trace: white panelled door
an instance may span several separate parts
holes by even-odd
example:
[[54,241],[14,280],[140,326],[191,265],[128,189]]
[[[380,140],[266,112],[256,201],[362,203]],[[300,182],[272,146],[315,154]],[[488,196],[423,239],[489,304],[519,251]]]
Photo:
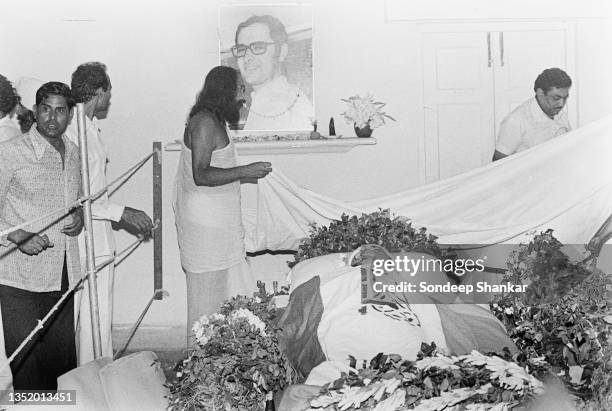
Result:
[[[424,162],[427,183],[452,176],[489,163],[494,152],[495,140],[501,121],[515,107],[530,97],[534,96],[533,86],[536,76],[546,68],[555,67],[563,68],[572,77],[575,72],[573,25],[561,22],[515,23],[501,22],[497,23],[479,23],[460,25],[433,25],[422,29],[422,65],[424,129]],[[566,108],[572,126],[577,127],[576,91],[573,84]]]
[[424,88],[425,152],[426,182],[436,181],[480,166],[490,149],[488,142],[493,131],[493,106],[490,101],[493,91],[493,73],[488,65],[489,55],[485,32],[474,33],[427,33],[423,39],[423,76]]

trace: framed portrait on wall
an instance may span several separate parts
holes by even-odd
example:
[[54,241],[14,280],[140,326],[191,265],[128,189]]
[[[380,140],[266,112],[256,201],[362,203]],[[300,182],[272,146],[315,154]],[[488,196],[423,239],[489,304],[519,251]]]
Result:
[[244,102],[238,127],[246,133],[261,134],[276,132],[312,131],[315,118],[313,88],[313,62],[312,41],[313,37],[312,8],[311,4],[286,4],[278,5],[263,4],[259,5],[226,5],[220,7],[219,25],[220,47],[220,64],[232,67],[240,72],[241,84],[239,91]]

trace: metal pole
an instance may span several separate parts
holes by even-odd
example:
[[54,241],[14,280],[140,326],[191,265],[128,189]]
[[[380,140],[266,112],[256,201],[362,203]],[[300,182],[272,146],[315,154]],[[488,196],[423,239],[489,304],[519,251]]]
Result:
[[151,305],[154,300],[160,300],[164,297],[170,296],[167,292],[163,290],[156,290],[143,311],[128,333],[128,337],[125,342],[122,348],[116,352],[113,359],[117,359],[123,356],[123,355],[130,343],[138,328],[143,320]]
[[157,293],[156,290],[161,290],[163,286],[163,267],[162,244],[162,147],[161,142],[153,142],[153,150],[155,154],[153,158],[153,220],[157,226],[153,231],[154,265],[154,295],[156,300],[161,300],[164,293]]
[[[101,357],[101,340],[98,301],[97,284],[97,275],[95,267],[94,241],[93,236],[91,204],[91,199],[87,199],[82,205],[84,214],[86,261],[88,280],[89,298],[93,340],[94,358],[97,359]],[[84,103],[77,103],[77,121],[81,163],[82,190],[85,197],[90,197],[90,184],[88,159],[87,140],[85,122]]]

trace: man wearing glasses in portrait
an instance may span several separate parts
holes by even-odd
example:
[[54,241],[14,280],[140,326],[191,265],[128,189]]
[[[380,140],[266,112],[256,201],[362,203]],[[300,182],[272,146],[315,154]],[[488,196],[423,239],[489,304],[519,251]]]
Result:
[[288,37],[285,27],[278,19],[270,15],[253,16],[238,25],[235,37],[235,44],[231,49],[243,79],[252,88],[250,105],[247,118],[244,126],[244,130],[312,130],[314,119],[314,112],[312,103],[303,91],[298,87],[290,83],[285,75],[283,66],[289,50]]

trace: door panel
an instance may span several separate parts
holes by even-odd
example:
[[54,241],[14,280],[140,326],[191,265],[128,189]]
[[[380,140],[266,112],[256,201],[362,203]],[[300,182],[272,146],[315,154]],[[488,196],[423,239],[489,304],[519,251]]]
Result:
[[493,130],[493,107],[492,100],[493,86],[492,67],[488,66],[489,54],[486,32],[472,33],[427,33],[423,35],[423,66],[425,129],[425,155],[426,181],[431,182],[464,172],[486,163],[491,157]]
[[[492,43],[493,52],[498,58],[495,65],[495,112],[496,134],[502,119],[517,106],[534,95],[533,85],[536,78],[544,69],[555,67],[561,68],[571,76],[574,74],[573,65],[568,52],[567,29],[560,27],[555,29],[547,30],[538,29],[528,30],[509,30],[495,33],[495,39]],[[575,115],[576,109],[576,99],[569,98],[565,109]]]
[[479,103],[462,103],[460,104],[438,104],[438,130],[439,140],[446,142],[452,141],[452,145],[446,144],[444,149],[439,150],[439,174],[442,179],[482,166],[481,158],[474,153],[481,153],[482,145],[480,139],[474,139],[474,135],[480,133],[483,125],[482,109]]

